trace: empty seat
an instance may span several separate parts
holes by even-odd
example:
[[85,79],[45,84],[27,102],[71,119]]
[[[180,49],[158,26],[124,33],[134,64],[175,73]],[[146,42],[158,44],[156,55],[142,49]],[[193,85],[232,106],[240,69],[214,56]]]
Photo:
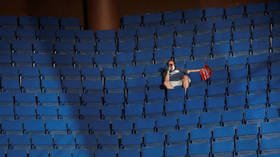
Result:
[[209,141],[212,136],[211,133],[211,129],[209,128],[201,128],[199,129],[194,129],[190,131],[190,139],[192,142],[205,141]]
[[239,155],[245,154],[256,155],[256,152],[258,148],[257,141],[257,139],[246,139],[242,140],[237,140],[236,145],[236,151],[238,154]]
[[243,112],[239,110],[234,110],[232,111],[227,111],[222,113],[223,124],[226,125],[238,124],[238,125],[242,123],[243,119]]
[[42,134],[33,134],[31,135],[32,147],[39,149],[48,149],[53,148],[52,135]]
[[[105,149],[112,148],[117,148],[119,147],[118,142],[118,137],[115,135],[102,135],[104,136],[99,136],[98,138],[98,142],[101,146],[101,148],[107,150]],[[104,153],[103,155],[105,155]]]
[[46,123],[46,131],[49,133],[65,133],[67,132],[67,128],[65,127],[67,127],[65,121],[61,120],[48,120]]
[[[53,136],[53,139],[55,140],[53,140],[56,147],[56,148],[65,149],[69,149],[74,148],[76,143],[75,142],[75,137],[72,135],[67,135],[65,134],[61,135],[57,134]],[[69,153],[71,153],[70,151]]]
[[[217,127],[213,129],[213,139],[216,141],[223,141],[228,140],[233,140],[235,134],[235,130],[234,127],[230,126],[227,126],[223,127]],[[234,141],[230,141],[232,142]]]
[[128,120],[112,120],[112,128],[115,133],[120,134],[131,133],[133,128],[133,124],[132,121]]
[[[84,49],[82,45],[86,45],[85,44],[81,44],[84,42],[84,43],[88,42],[88,43],[93,45],[93,43],[95,40],[95,39],[94,35],[93,30],[76,30],[75,33],[77,40],[82,43],[80,44],[76,44],[80,46],[79,48],[82,49]],[[92,48],[90,45],[90,49]]]
[[124,150],[120,150],[118,155],[120,156],[118,157],[128,157],[132,156],[136,157],[140,157],[140,154],[138,149],[122,149]]
[[161,156],[163,155],[163,146],[153,146],[149,147],[144,147],[142,150],[142,156],[145,157]]
[[[97,144],[97,139],[96,135],[91,134],[89,135],[77,134],[76,137],[76,144],[77,144],[79,148],[84,148],[88,149],[97,148],[98,142]],[[92,154],[89,152],[85,153],[88,154]]]
[[125,149],[130,148],[137,148],[137,149],[141,146],[142,142],[142,135],[140,134],[130,134],[122,136],[121,143],[123,148],[124,147]]
[[170,145],[165,148],[166,149],[165,154],[166,157],[173,156],[185,156],[187,154],[187,150],[186,145]]
[[79,30],[80,28],[80,20],[77,18],[61,18],[60,21],[61,27],[62,29],[71,30]]
[[23,125],[24,127],[24,133],[30,134],[35,133],[45,133],[45,131],[44,122],[41,120],[25,120]]
[[213,145],[213,154],[216,155],[229,155],[229,156],[233,154],[234,147],[234,143],[232,140],[230,141],[214,142]]
[[201,155],[208,156],[210,152],[210,146],[209,142],[205,143],[201,143],[197,144],[192,143],[194,144],[190,144],[189,149],[189,154],[192,155]]

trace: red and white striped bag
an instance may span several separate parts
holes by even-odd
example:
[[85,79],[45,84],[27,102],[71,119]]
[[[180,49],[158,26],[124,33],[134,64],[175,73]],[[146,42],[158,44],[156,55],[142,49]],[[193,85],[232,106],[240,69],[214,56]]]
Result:
[[203,81],[204,79],[204,81],[208,79],[212,76],[212,70],[207,64],[205,65],[204,66],[200,71],[200,74]]

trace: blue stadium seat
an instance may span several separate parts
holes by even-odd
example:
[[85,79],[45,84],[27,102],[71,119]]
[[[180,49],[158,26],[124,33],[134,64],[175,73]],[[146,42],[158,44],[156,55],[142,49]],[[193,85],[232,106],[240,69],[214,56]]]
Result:
[[39,18],[40,26],[41,28],[46,29],[59,29],[59,18],[50,16],[43,16]]
[[234,139],[235,131],[234,127],[230,126],[226,126],[224,127],[215,127],[213,130],[213,138],[215,141],[219,141],[232,140]]
[[77,119],[73,120],[67,121],[67,129],[69,129],[68,132],[74,133],[75,135],[75,133],[79,134],[79,133],[83,134],[84,132],[84,134],[89,133],[89,129],[88,122],[87,120],[75,120]]
[[153,133],[155,132],[148,132],[150,133],[145,133],[144,136],[144,144],[146,147],[158,145],[163,145],[165,141],[165,134],[162,132]]
[[85,105],[97,105],[102,104],[102,100],[103,94],[102,94],[100,89],[98,90],[97,90],[94,92],[88,92],[87,94],[83,94],[81,98],[82,100],[82,104]]
[[9,135],[9,144],[11,148],[16,149],[26,149],[30,148],[30,144],[31,146],[29,135],[20,135],[12,134],[14,135]]
[[33,106],[17,106],[14,108],[15,116],[18,119],[35,119],[36,115],[35,117],[35,107]]
[[49,154],[48,150],[40,150],[34,149],[29,151],[29,156],[32,157],[48,157],[49,155]]
[[129,105],[125,106],[125,117],[128,118],[136,117],[138,118],[142,117],[143,113],[143,106],[139,104],[133,104],[135,105],[131,104],[127,104]]
[[46,121],[46,132],[49,133],[67,133],[67,129],[66,126],[67,128],[65,121],[61,120],[50,120]]
[[138,118],[140,119],[136,119],[135,123],[135,127],[136,133],[147,132],[152,132],[154,130],[155,124],[155,120],[153,119],[142,119]]
[[132,53],[124,53],[120,52],[122,53],[118,53],[115,58],[116,58],[116,61],[117,67],[129,67],[133,65],[134,61],[134,54]]
[[44,122],[41,120],[25,120],[23,124],[24,128],[24,133],[30,134],[35,133],[45,133],[45,131]]
[[212,97],[208,97],[206,102],[206,106],[207,110],[220,110],[220,111],[225,109],[226,108],[225,97],[223,96],[214,96]]
[[163,156],[163,150],[164,150],[163,146],[153,146],[149,147],[144,147],[142,150],[142,156],[145,157],[161,156]]
[[239,125],[236,129],[236,134],[237,138],[241,139],[252,138],[256,138],[258,135],[258,126],[255,124],[247,124],[245,125]]
[[177,128],[178,128],[179,125],[177,123],[177,118],[175,117],[171,117],[172,116],[168,117],[161,117],[156,120],[156,128],[161,131],[169,130],[173,130]]
[[158,25],[162,23],[162,16],[164,16],[160,13],[147,13],[143,15],[143,23],[145,26],[154,25]]
[[162,49],[164,48],[160,49],[154,52],[154,57],[156,65],[157,64],[161,63],[165,63],[166,61],[172,57],[172,50],[168,49]]
[[25,29],[32,29],[36,28],[35,29],[39,28],[39,22],[37,17],[31,16],[20,16],[19,19],[19,26]]
[[[68,106],[71,105],[71,103],[70,101],[69,104],[65,103],[63,103],[61,107],[60,105],[58,108],[58,113],[60,117],[58,118],[67,119],[78,119],[79,115],[80,115],[79,112],[80,107],[76,106]],[[79,105],[77,104],[72,104],[73,105]],[[70,95],[69,97],[71,97]]]
[[39,93],[37,94],[38,100],[38,104],[43,105],[57,105],[58,103],[58,95],[55,93]]
[[[216,75],[212,75],[210,79],[211,83],[212,81],[215,82],[216,82],[216,81],[221,83],[225,83],[227,81],[228,77],[228,72],[224,69],[216,69],[218,70],[213,69],[212,73]],[[212,63],[215,64],[217,63],[211,62],[209,66],[212,67],[211,65]]]
[[134,52],[134,49],[135,51],[137,47],[136,47],[137,45],[135,44],[137,44],[134,38],[130,37],[132,38],[130,40],[120,41],[119,40],[118,47],[118,51],[121,52],[130,52],[128,53]]
[[107,106],[103,106],[102,109],[102,115],[103,115],[105,119],[118,119],[122,118],[122,108],[118,105],[105,105]]
[[[211,84],[212,85],[208,86],[207,91],[207,96],[214,96],[212,97],[218,96],[220,97],[225,95],[226,93],[226,86],[227,86],[225,82],[226,81],[220,80],[219,82],[214,80],[216,79],[212,77],[211,80]],[[215,75],[218,75],[218,73],[215,73]],[[221,71],[219,72],[224,72],[222,71]]]
[[44,53],[48,54],[49,58],[51,58],[49,54],[52,52],[53,52],[53,46],[52,42],[46,40],[44,41],[34,41],[33,44],[33,53],[37,52],[36,53],[37,55],[37,53],[41,54]]
[[160,117],[163,113],[163,104],[159,102],[157,103],[150,103],[146,105],[145,104],[144,110],[145,108],[145,115],[148,117]]
[[165,113],[168,115],[174,115],[178,114],[183,113],[184,109],[184,102],[179,100],[180,101],[175,101],[175,100],[173,101],[169,101],[165,103]]
[[166,11],[168,12],[164,12],[163,15],[164,22],[165,24],[169,24],[173,23],[177,24],[181,23],[181,22],[183,19],[182,14],[183,16],[182,11]]
[[192,156],[196,156],[194,155],[200,156],[198,155],[203,156],[208,156],[210,152],[210,144],[209,142],[205,142],[203,143],[197,143],[199,144],[194,143],[190,144],[189,147],[189,154]]
[[67,30],[79,30],[80,28],[80,22],[79,18],[72,18],[68,17],[70,18],[61,18],[60,21],[61,28]]
[[[117,148],[119,147],[118,140],[118,136],[116,135],[101,135],[103,136],[99,136],[98,139],[98,144],[101,145],[101,148],[106,150],[106,149],[110,148],[108,149],[113,148]],[[105,155],[104,153],[103,155]]]
[[8,28],[16,28],[18,24],[17,19],[17,17],[15,16],[1,16],[0,19],[0,27],[5,28],[5,27]]
[[[62,55],[60,56],[68,57],[66,56],[67,55],[72,56],[71,55],[72,53],[73,55],[75,51],[74,50],[74,44],[73,44],[70,42],[62,42],[60,43],[58,42],[54,44],[54,53],[64,54],[67,54],[66,55]],[[65,40],[64,38],[63,40]]]
[[255,121],[264,121],[265,117],[265,109],[257,108],[259,109],[250,109],[246,110],[244,115],[246,116],[244,117],[245,119],[248,123],[252,121],[254,122]]
[[195,113],[191,113],[186,115],[181,114],[183,115],[178,115],[178,121],[180,128],[190,128],[198,125],[199,118],[199,114]]
[[271,107],[266,110],[267,114],[267,117],[266,118],[270,121],[278,120],[280,116],[280,112],[278,108],[273,106]]
[[243,112],[239,110],[234,110],[232,111],[227,111],[222,113],[222,118],[224,126],[225,125],[230,125],[235,124],[240,125],[242,123],[243,119]]
[[136,157],[140,157],[140,154],[138,149],[122,149],[124,150],[120,150],[118,155],[120,156],[118,157],[128,157],[132,156]]
[[124,69],[124,74],[127,80],[131,78],[140,78],[144,76],[144,66],[134,66],[136,67],[132,66],[126,66]]
[[142,135],[140,134],[130,134],[122,136],[121,141],[122,147],[124,147],[124,149],[131,148],[138,148],[136,149],[140,148],[140,147],[142,143]]
[[183,144],[187,142],[188,138],[188,132],[185,130],[175,130],[177,131],[172,130],[170,131],[168,131],[166,135],[167,144],[172,145]]
[[200,9],[188,9],[190,10],[185,10],[184,13],[185,20],[189,20],[192,19],[192,21],[200,21],[200,19],[202,16],[202,10]]
[[278,152],[279,154],[279,147],[280,149],[279,141],[280,143],[280,139],[279,137],[277,138],[261,139],[260,142],[260,148],[264,154],[267,152],[272,152],[276,153]]
[[218,112],[202,112],[200,115],[200,119],[199,124],[203,126],[210,126],[208,125],[214,126],[212,125],[216,126],[220,125],[221,121],[221,114]]
[[254,94],[250,94],[247,96],[248,106],[251,107],[265,107],[267,104],[267,96],[265,92],[266,91],[261,91],[264,93]]
[[212,18],[210,19],[215,18],[219,18],[217,19],[222,18],[223,18],[224,14],[224,9],[222,8],[207,8],[206,10],[205,8],[205,13],[206,19],[210,20],[208,19]]
[[81,156],[85,157],[89,157],[93,156],[93,154],[90,150],[76,149],[75,150],[74,149],[72,153],[73,157],[77,157]]
[[[75,45],[76,53],[83,54],[87,54],[87,55],[95,53],[95,47],[94,43],[89,41],[90,42],[84,42],[76,43]],[[89,39],[85,37],[83,38],[85,38],[87,39],[79,39],[82,40],[91,40]]]
[[227,43],[215,44],[213,47],[212,52],[214,55],[215,56],[220,56],[224,57],[229,55],[231,48],[230,50],[230,45],[228,41]]
[[261,134],[263,138],[276,137],[280,136],[279,135],[279,133],[280,123],[276,121],[275,122],[263,123],[261,124],[260,129],[260,134]]
[[128,133],[128,134],[132,132],[133,126],[133,122],[129,120],[119,120],[116,119],[112,120],[112,131],[113,129],[114,133],[119,134],[124,134]]
[[53,148],[53,140],[52,135],[44,134],[33,134],[31,135],[32,147],[33,147],[39,150],[40,149],[49,149]]
[[35,30],[29,29],[17,29],[15,33],[16,33],[16,38],[20,40],[22,40],[31,41],[36,39],[36,34]]
[[231,141],[224,141],[218,142],[214,142],[212,148],[213,154],[218,156],[219,155],[224,155],[228,156],[226,155],[231,156],[233,154],[234,150],[234,143],[231,139]]
[[62,84],[62,88],[65,92],[70,93],[82,93],[83,90],[81,81],[79,80],[63,80]]
[[167,101],[175,101],[173,100],[178,101],[184,102],[185,98],[185,93],[184,88],[175,88],[171,90],[168,90],[167,93]]
[[[77,134],[76,137],[76,143],[78,146],[80,148],[88,149],[93,148],[97,148],[98,142],[97,144],[97,139],[96,135],[91,134],[89,135]],[[86,154],[88,154],[92,155],[92,153],[90,152],[86,152]],[[75,153],[76,155],[77,157],[77,153]],[[82,150],[83,150],[83,149],[79,149]],[[78,150],[77,148],[76,150]]]
[[131,25],[138,26],[142,23],[142,21],[141,16],[137,15],[126,15],[122,17],[121,22],[124,27]]
[[[80,116],[81,114],[82,118],[87,119],[96,119],[100,118],[100,112],[98,107],[97,109],[97,106],[86,106],[88,107],[84,107],[80,108]],[[88,104],[90,105],[90,103]]]
[[[79,40],[80,44],[77,43],[76,47],[78,44],[81,51],[81,49],[83,50],[87,50],[81,45],[88,45],[86,44],[87,42],[92,44],[88,44],[90,45],[94,45],[93,44],[95,40],[94,35],[94,34],[92,30],[76,30],[75,32],[77,40],[78,42]],[[91,50],[91,46],[89,46],[90,49],[88,50]]]
[[199,129],[194,129],[190,131],[190,139],[193,143],[205,141],[209,141],[212,136],[211,131],[211,129],[209,128],[201,128]]
[[259,13],[260,14],[264,14],[265,8],[265,4],[263,3],[257,3],[253,4],[247,4],[246,8],[247,10],[247,12],[250,16],[250,14],[254,14]]
[[267,91],[268,87],[267,81],[263,80],[253,80],[248,83],[248,87],[249,93],[260,92],[266,93],[265,92]]
[[120,105],[124,103],[125,102],[124,97],[124,93],[122,92],[108,92],[110,93],[106,93],[104,96],[104,103],[107,105],[111,105],[109,104],[116,105]]
[[42,41],[53,42],[57,42],[55,41],[59,38],[56,37],[56,30],[49,30],[43,29],[41,30],[37,30],[36,32],[36,36],[38,40]]
[[186,109],[192,111],[198,110],[201,111],[204,109],[205,104],[204,97],[195,97],[197,98],[193,98],[187,99],[186,104]]
[[12,61],[12,57],[8,55],[4,54],[0,54],[0,64],[4,66],[8,66],[16,64]]
[[100,41],[96,43],[96,50],[97,50],[99,54],[110,54],[114,53],[117,49],[117,47],[115,46],[117,46],[114,40],[108,40],[110,41],[104,40],[100,40]]
[[26,150],[21,149],[17,149],[15,150],[7,150],[7,153],[6,153],[8,157],[26,157],[27,155]]
[[240,81],[240,77],[239,80],[235,81],[237,82],[232,82],[229,84],[228,85],[228,93],[231,95],[240,93],[241,94],[246,94],[248,86],[247,83],[248,82],[244,80]]
[[113,67],[115,63],[114,62],[114,56],[111,55],[113,54],[99,54],[101,55],[96,55],[94,58],[94,63],[100,68],[109,67]]
[[1,46],[5,45],[3,46],[6,46],[0,49],[2,51],[6,49],[8,48],[6,47],[10,44],[7,45],[2,43],[8,43],[9,40],[11,40],[11,41],[16,39],[16,37],[15,30],[10,28],[1,28],[0,33],[0,39],[4,41],[0,42]]
[[50,151],[50,156],[53,157],[64,157],[71,156],[71,151],[63,150],[61,150],[57,149],[59,150],[54,150]]
[[[190,54],[190,49],[187,48],[189,48],[194,44],[194,38],[191,36],[176,36],[175,41],[176,48],[186,48],[188,49],[186,51],[185,49],[185,54]],[[182,51],[181,54],[183,53]],[[178,52],[177,53],[178,55]]]
[[237,140],[236,143],[236,152],[239,153],[237,154],[241,156],[242,154],[251,155],[256,155],[256,152],[258,148],[258,143],[257,139],[246,139],[242,140]]
[[149,41],[153,41],[153,37],[155,36],[156,30],[156,29],[152,27],[148,28],[150,27],[141,27],[137,28],[137,35],[138,39],[142,40],[142,42],[145,38],[145,40],[148,39]]
[[92,67],[93,65],[93,59],[90,57],[86,55],[77,55],[73,56],[73,61],[75,64],[76,65],[81,68],[82,67]]
[[[75,148],[75,137],[73,135],[69,135],[63,134],[64,135],[55,134],[57,135],[53,135],[53,140],[56,148],[65,149],[71,149]],[[71,153],[70,151],[69,153]],[[66,156],[68,156],[67,154]]]
[[12,54],[11,58],[12,62],[11,60],[12,65],[14,65],[18,67],[25,66],[31,66],[32,64],[32,56],[30,55],[28,55],[21,53],[17,54]]
[[199,97],[204,96],[205,96],[206,92],[206,85],[204,84],[199,84],[195,85],[191,85],[190,89],[189,87],[187,93],[188,97],[194,97],[201,96]]
[[[208,22],[207,21],[200,23],[196,24],[195,28],[195,32],[198,34],[200,34],[213,31],[213,24],[212,22]],[[205,19],[205,16],[204,15],[200,18]]]
[[[36,111],[37,113],[37,115],[35,115],[39,118],[43,118],[42,119],[44,118],[51,119],[56,119],[58,118],[57,107],[55,106],[38,106]],[[54,105],[53,103],[52,105]]]
[[0,113],[1,118],[6,119],[10,119],[14,118],[15,114],[14,116],[14,110],[13,106],[7,106],[9,105],[5,106],[2,106],[0,107],[3,112]]
[[187,153],[187,149],[186,145],[170,145],[166,147],[165,150],[165,155],[166,157],[175,156],[185,156]]
[[151,103],[154,102],[162,102],[166,99],[165,96],[165,92],[162,88],[162,85],[161,78],[153,78],[152,80],[152,78],[147,81],[148,89],[147,93],[146,91],[147,97],[147,102]]
[[[127,103],[130,104],[140,103],[140,104],[144,103],[146,99],[145,90],[140,91],[142,90],[135,91],[128,89],[128,92],[126,100]],[[140,86],[139,88],[141,88]]]
[[134,39],[136,36],[136,29],[119,29],[118,32],[117,36],[119,40],[119,43],[124,42],[134,41]]
[[14,103],[14,95],[11,93],[1,93],[0,96],[0,101],[1,107],[7,106],[5,107],[11,107]]
[[90,128],[92,132],[96,134],[96,135],[101,134],[106,135],[110,134],[110,125],[108,121],[104,120],[98,120],[94,119],[96,120],[90,122],[89,125]]
[[227,107],[230,108],[241,108],[245,107],[246,103],[245,100],[246,98],[244,94],[240,94],[238,95],[233,95],[227,96]]

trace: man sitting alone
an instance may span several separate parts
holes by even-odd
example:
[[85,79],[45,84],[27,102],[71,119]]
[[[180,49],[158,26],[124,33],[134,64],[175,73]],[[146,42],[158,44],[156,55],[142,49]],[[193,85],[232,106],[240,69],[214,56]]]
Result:
[[194,72],[200,72],[201,69],[186,70],[182,70],[178,69],[175,65],[175,61],[171,59],[167,61],[168,68],[165,76],[164,83],[165,87],[168,89],[174,89],[174,87],[179,86],[183,86],[184,90],[185,88],[185,93],[186,93],[188,88],[191,81],[189,74],[189,73]]

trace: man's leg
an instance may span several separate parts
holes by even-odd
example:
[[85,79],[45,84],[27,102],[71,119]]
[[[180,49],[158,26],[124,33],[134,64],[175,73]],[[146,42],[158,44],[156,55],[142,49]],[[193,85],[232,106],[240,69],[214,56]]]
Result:
[[185,90],[185,95],[187,92],[187,90],[189,86],[190,82],[190,80],[189,76],[185,75],[182,80],[182,84]]
[[175,88],[171,85],[170,81],[164,81],[164,84],[167,89],[173,89]]

